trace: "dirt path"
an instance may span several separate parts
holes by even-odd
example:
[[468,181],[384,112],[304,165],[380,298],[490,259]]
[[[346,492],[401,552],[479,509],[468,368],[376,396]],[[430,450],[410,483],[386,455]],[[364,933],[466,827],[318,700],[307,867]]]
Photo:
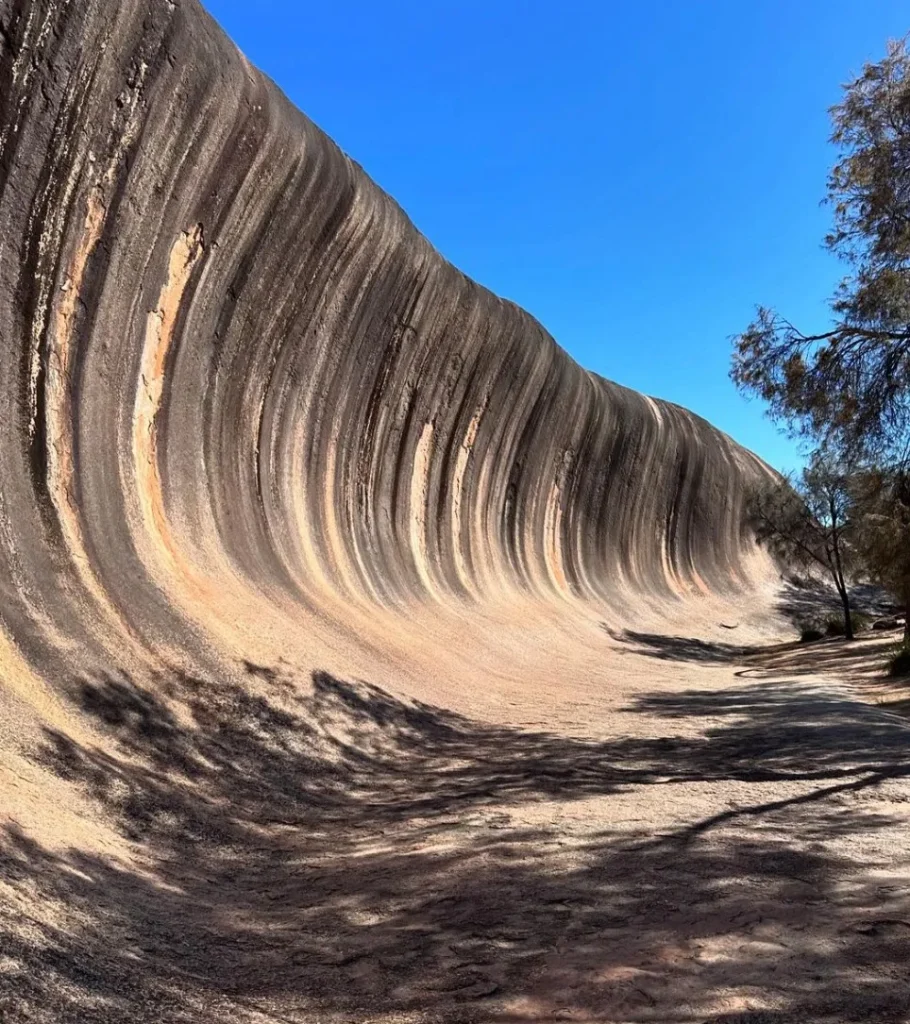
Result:
[[[903,1021],[910,1015],[910,848],[910,729],[902,718],[851,696],[851,684],[817,678],[799,648],[745,654],[733,645],[664,635],[627,633],[613,639],[613,689],[600,704],[571,692],[554,704],[549,728],[510,727],[397,697],[377,687],[316,672],[311,688],[290,669],[250,665],[242,686],[173,676],[151,689],[122,674],[88,679],[79,692],[82,714],[110,738],[103,748],[50,733],[28,769],[57,780],[112,843],[108,852],[75,842],[53,851],[11,821],[3,844],[0,949],[0,1002],[4,1021],[261,1021],[720,1022]],[[586,721],[587,738],[561,731],[559,716]]]

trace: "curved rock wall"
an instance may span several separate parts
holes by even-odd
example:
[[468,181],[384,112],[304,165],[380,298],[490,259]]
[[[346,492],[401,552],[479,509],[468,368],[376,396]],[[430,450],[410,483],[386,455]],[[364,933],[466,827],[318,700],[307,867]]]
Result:
[[238,578],[268,601],[299,601],[313,609],[329,591],[344,601],[394,606],[432,594],[479,599],[505,588],[607,601],[620,592],[674,593],[721,588],[740,578],[753,544],[741,525],[743,485],[766,471],[759,461],[695,415],[602,380],[579,367],[527,313],[478,286],[444,261],[381,190],[242,56],[194,0],[0,0],[0,614],[6,633],[38,662],[51,634],[65,650],[115,636],[138,645],[174,643],[173,588],[217,603],[217,579]]

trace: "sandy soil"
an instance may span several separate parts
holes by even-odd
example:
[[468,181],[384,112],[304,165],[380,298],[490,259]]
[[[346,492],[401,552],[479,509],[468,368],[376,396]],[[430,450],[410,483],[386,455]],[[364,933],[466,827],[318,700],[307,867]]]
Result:
[[285,1021],[696,1022],[901,1021],[910,1019],[910,847],[910,737],[902,695],[876,674],[890,635],[804,646],[768,643],[769,624],[749,629],[710,606],[701,621],[703,635],[622,630],[590,618],[560,642],[541,622],[494,633],[500,658],[513,660],[510,673],[482,643],[456,643],[457,621],[435,612],[426,657],[451,656],[423,679],[396,671],[392,654],[376,682],[295,665],[292,658],[243,663],[236,677],[217,682],[177,671],[138,678],[122,670],[79,677],[52,723],[37,724],[8,695],[0,804],[6,813],[0,868],[0,1005],[3,1021]]

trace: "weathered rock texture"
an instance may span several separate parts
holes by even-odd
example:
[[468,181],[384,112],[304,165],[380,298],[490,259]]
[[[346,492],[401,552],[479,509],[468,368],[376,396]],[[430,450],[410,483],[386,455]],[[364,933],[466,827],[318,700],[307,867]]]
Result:
[[398,206],[236,50],[195,0],[1,0],[0,7],[0,387],[3,431],[0,440],[0,612],[7,635],[38,663],[49,646],[85,645],[126,635],[141,645],[186,644],[187,615],[176,610],[175,585],[201,605],[218,600],[217,578],[241,579],[264,601],[319,603],[328,591],[346,601],[392,605],[433,594],[480,598],[505,588],[610,601],[623,592],[677,593],[723,587],[742,577],[742,558],[753,550],[741,522],[743,485],[764,469],[754,457],[688,411],[632,392],[582,370],[527,313],[473,283],[439,257]]
[[[0,1019],[6,1024],[377,1024],[756,1021],[908,1020],[910,741],[902,720],[815,679],[817,648],[778,648],[763,658],[748,645],[780,627],[772,611],[780,577],[743,527],[743,491],[768,468],[696,416],[585,373],[530,316],[450,268],[381,191],[235,50],[195,0],[0,0]],[[877,651],[859,644],[856,666]]]

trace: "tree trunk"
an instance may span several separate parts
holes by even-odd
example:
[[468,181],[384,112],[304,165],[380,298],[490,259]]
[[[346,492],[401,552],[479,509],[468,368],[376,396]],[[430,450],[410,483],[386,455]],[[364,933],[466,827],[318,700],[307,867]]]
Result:
[[837,516],[833,496],[829,499],[833,526],[832,546],[828,561],[833,556],[831,568],[835,583],[843,606],[845,637],[846,641],[852,641],[854,636],[848,589],[845,579],[840,551],[840,539],[837,527]]
[[907,602],[904,613],[905,617],[903,644],[905,647],[910,648],[910,602]]
[[838,585],[838,590],[842,605],[844,617],[845,639],[849,641],[854,640],[854,636],[851,611],[848,592],[845,586]]

